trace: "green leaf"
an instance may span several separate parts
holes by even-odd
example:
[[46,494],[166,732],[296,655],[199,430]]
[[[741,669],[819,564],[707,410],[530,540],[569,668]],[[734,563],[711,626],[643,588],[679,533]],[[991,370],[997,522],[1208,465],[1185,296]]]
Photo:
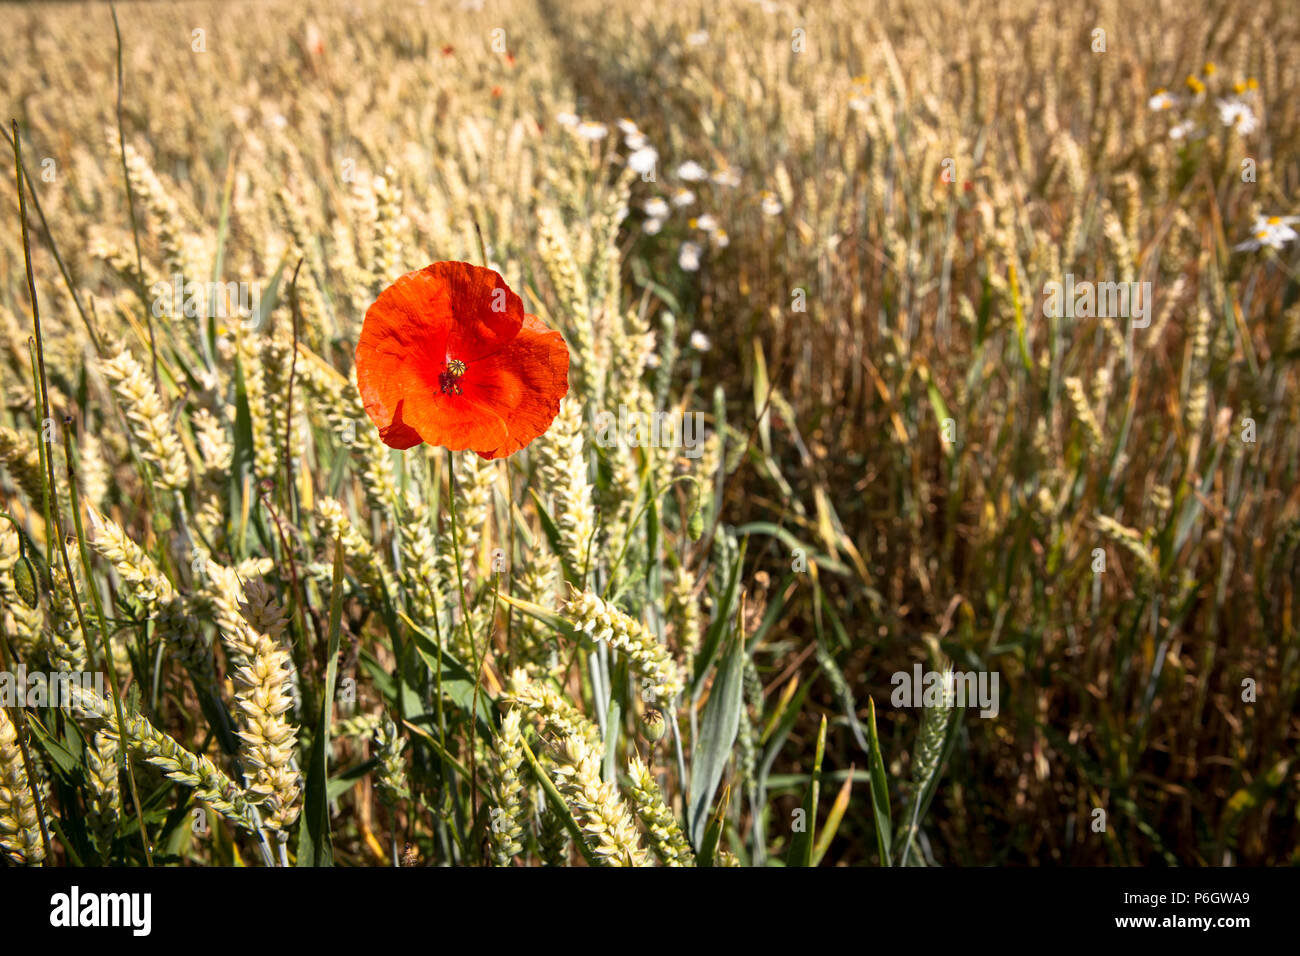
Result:
[[730,785],[724,789],[722,796],[706,830],[697,857],[697,867],[712,867],[723,830],[728,806],[730,801]]
[[811,779],[805,793],[802,806],[805,826],[803,831],[794,833],[786,862],[788,866],[811,867],[816,831],[816,822],[817,808],[820,792],[821,768],[824,756],[827,727],[827,718],[823,715],[820,724],[816,745]]
[[844,781],[828,814],[824,828],[816,840],[813,853],[812,866],[818,866],[828,850],[831,842],[837,832],[850,801],[854,770],[851,766],[847,777]]
[[328,806],[328,760],[331,720],[338,666],[342,610],[344,553],[341,541],[336,541],[329,617],[327,666],[324,691],[321,698],[321,712],[313,742],[304,793],[304,811],[300,819],[297,866],[333,866],[333,855]]
[[870,786],[878,847],[883,866],[893,866],[889,843],[892,830],[892,821],[887,780],[878,738],[875,715],[874,700],[868,697],[868,736],[870,747]]
[[717,605],[718,612],[705,636],[696,660],[696,670],[691,690],[692,700],[697,700],[703,688],[703,683],[711,667],[724,633],[731,623],[731,616],[736,607],[741,572],[748,542],[746,538],[741,543],[734,562],[730,569],[724,593]]
[[736,527],[735,532],[737,537],[753,534],[760,534],[775,537],[791,550],[800,549],[807,555],[809,560],[818,567],[838,574],[847,575],[851,574],[850,569],[840,561],[802,541],[787,529],[769,522],[753,522]]
[[79,745],[75,754],[68,744],[80,744],[69,732],[66,743],[57,739],[49,733],[39,720],[30,717],[26,723],[33,737],[52,760],[65,780],[71,780],[75,778],[82,761],[84,748]]
[[735,629],[729,638],[701,719],[698,739],[693,750],[688,798],[691,841],[697,848],[702,845],[708,810],[731,755],[738,732],[743,701],[743,666],[745,652],[738,610]]

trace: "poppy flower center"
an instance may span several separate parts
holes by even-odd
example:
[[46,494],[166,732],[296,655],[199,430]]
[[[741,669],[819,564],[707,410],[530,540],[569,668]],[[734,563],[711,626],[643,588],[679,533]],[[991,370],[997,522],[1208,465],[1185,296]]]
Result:
[[459,379],[465,374],[467,367],[463,361],[456,359],[449,359],[439,377],[439,383],[443,394],[453,394],[458,395],[463,394],[463,390],[459,383]]

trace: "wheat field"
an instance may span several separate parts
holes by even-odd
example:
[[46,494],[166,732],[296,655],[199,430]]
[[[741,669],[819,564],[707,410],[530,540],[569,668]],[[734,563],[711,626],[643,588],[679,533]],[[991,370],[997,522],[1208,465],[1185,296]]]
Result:
[[[7,865],[696,866],[1275,865],[1300,862],[1300,608],[1296,592],[1300,539],[1300,257],[1291,215],[1300,213],[1300,12],[1286,0],[1068,4],[726,0],[653,6],[622,0],[455,0],[235,3],[4,4],[0,51],[6,185],[0,192],[0,674],[1,857]],[[358,387],[358,340],[371,304],[401,276],[445,260],[489,267],[568,348],[568,391],[548,429],[519,452],[498,459],[429,444],[386,446]]]

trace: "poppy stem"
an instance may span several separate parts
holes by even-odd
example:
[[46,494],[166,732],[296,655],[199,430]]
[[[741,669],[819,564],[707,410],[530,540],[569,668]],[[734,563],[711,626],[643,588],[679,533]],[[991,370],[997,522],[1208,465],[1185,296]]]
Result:
[[475,673],[475,679],[470,716],[470,729],[469,766],[471,804],[471,831],[477,823],[478,811],[475,737],[477,733],[478,704],[481,673],[480,659],[470,626],[468,610],[465,605],[465,595],[455,490],[456,479],[454,453],[448,448],[448,502],[451,525],[453,550],[457,580],[458,602],[460,609],[460,625],[464,632],[466,642],[472,656]]

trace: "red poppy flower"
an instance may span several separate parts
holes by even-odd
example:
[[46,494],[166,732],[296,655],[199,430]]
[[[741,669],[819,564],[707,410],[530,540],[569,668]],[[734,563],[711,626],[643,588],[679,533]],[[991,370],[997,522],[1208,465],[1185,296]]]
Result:
[[526,446],[549,428],[568,389],[568,350],[560,333],[547,328],[534,316],[525,314],[522,301],[495,271],[462,262],[438,262],[396,279],[367,310],[356,352],[358,387],[366,409],[387,446],[403,449],[425,442],[455,450],[471,449],[487,460],[507,456]]

